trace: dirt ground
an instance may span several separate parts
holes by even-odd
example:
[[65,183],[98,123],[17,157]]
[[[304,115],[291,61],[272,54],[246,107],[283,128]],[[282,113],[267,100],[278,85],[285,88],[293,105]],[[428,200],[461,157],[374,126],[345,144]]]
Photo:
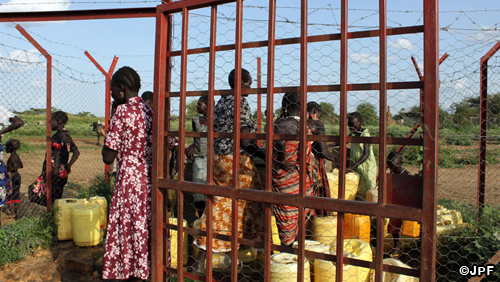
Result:
[[[100,146],[96,145],[96,138],[73,138],[80,151],[80,156],[76,163],[73,165],[72,170],[68,177],[68,184],[66,185],[63,197],[75,197],[77,194],[76,188],[82,185],[85,185],[97,175],[104,173],[104,166],[101,155],[102,143]],[[19,172],[22,178],[21,191],[20,216],[27,215],[31,213],[35,213],[40,210],[39,206],[28,202],[27,197],[27,187],[40,175],[45,156],[44,152],[29,152],[25,153],[21,152],[19,154],[24,166]],[[18,138],[22,144],[28,143],[32,146],[40,146],[44,144],[45,138]],[[4,207],[1,214],[2,226],[14,220],[12,212]],[[5,154],[5,160],[10,154]]]

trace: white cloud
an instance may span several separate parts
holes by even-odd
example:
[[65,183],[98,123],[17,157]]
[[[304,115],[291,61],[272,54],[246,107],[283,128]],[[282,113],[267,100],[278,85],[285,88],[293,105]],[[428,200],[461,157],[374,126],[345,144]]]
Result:
[[62,0],[55,2],[49,2],[45,0],[12,0],[8,2],[0,5],[0,12],[24,12],[47,11],[53,11],[68,10],[70,6],[70,0]]
[[377,55],[364,54],[356,53],[352,53],[348,55],[350,56],[349,57],[353,62],[365,64],[378,64],[379,62],[379,56]]
[[413,48],[413,45],[411,41],[407,39],[401,38],[395,42],[391,41],[390,43],[389,41],[389,47],[391,47],[397,49],[405,49],[409,50]]
[[40,59],[41,55],[35,48],[27,50],[15,50],[9,53],[7,57],[0,54],[0,56],[2,59],[0,62],[0,70],[7,72],[14,72],[18,73],[27,71],[34,70],[38,67],[42,66],[42,62]]
[[37,49],[33,48],[32,49],[26,50],[18,50],[12,51],[9,55],[9,59],[14,60],[21,63],[38,63],[39,61],[40,54]]
[[470,42],[492,42],[500,40],[500,31],[496,30],[487,30],[490,28],[485,28],[485,30],[469,35],[464,36],[464,39]]

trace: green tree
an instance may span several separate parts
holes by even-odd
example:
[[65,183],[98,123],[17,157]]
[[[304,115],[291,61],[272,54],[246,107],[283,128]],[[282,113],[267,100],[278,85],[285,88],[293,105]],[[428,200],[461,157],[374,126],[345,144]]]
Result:
[[363,124],[366,125],[376,125],[378,122],[378,115],[377,115],[375,106],[373,105],[368,102],[363,102],[357,106],[356,111],[360,113],[362,115],[363,119]]
[[322,117],[321,119],[324,124],[330,124],[334,118],[338,118],[334,111],[335,109],[334,105],[330,103],[326,102],[320,102],[319,104],[321,108],[322,112]]
[[[261,110],[261,114],[262,124],[265,124],[266,120],[266,113],[262,111]],[[252,116],[256,123],[258,122],[257,119],[257,115],[258,111],[256,110],[255,110],[252,115]]]
[[186,118],[187,120],[191,120],[193,117],[198,115],[197,109],[198,101],[199,100],[193,100],[187,104],[186,107]]

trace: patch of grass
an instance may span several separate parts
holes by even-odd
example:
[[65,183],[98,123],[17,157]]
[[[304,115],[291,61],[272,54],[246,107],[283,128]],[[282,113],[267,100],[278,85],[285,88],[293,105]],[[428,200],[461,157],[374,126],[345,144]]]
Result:
[[27,218],[23,218],[16,222],[12,223],[0,228],[0,255],[0,267],[8,263],[21,260],[35,251],[39,247],[46,248],[56,243],[57,239],[57,229],[54,218],[54,209],[52,213],[45,213],[39,216]]
[[[438,203],[449,209],[453,209],[460,212],[467,227],[456,230],[446,236],[439,237],[437,248],[437,254],[442,258],[437,261],[436,267],[437,271],[437,281],[467,281],[472,277],[463,277],[458,274],[458,270],[460,266],[465,265],[470,266],[474,265],[483,266],[500,248],[500,214],[498,211],[500,207],[489,205],[485,206],[481,222],[476,222],[477,214],[477,210],[475,206],[463,204],[453,200],[440,199]],[[493,274],[486,277],[484,281],[500,281],[500,265],[497,265]]]

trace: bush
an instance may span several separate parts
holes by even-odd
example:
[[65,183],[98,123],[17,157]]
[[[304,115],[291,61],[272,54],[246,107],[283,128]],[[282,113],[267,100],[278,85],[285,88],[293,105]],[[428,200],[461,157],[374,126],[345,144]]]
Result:
[[445,139],[447,144],[451,145],[466,146],[471,146],[473,142],[472,141],[471,139],[465,136],[456,136],[454,137],[450,137]]
[[115,185],[115,178],[111,177],[107,181],[105,175],[100,175],[92,179],[88,188],[82,187],[78,193],[77,198],[87,198],[95,196],[101,196],[107,199],[108,207],[109,211],[109,205],[113,196],[113,193]]
[[[475,206],[465,205],[452,200],[441,200],[438,202],[449,209],[454,209],[461,212],[465,223],[467,224],[467,228],[460,229],[447,236],[439,237],[439,241],[437,245],[437,254],[443,258],[437,260],[436,268],[438,273],[437,277],[437,281],[467,281],[472,277],[463,277],[459,275],[458,270],[460,266],[473,266],[471,265],[483,266],[500,249],[500,214],[498,213],[499,207],[489,205],[484,208],[482,220],[479,223],[476,221],[477,211]],[[500,281],[500,265],[497,265],[493,274],[486,277],[484,281]]]
[[45,213],[39,216],[28,218],[23,218],[16,222],[0,228],[0,255],[0,267],[8,263],[21,260],[35,251],[39,247],[46,248],[56,243],[57,239],[57,229],[53,215],[54,211],[51,213]]

